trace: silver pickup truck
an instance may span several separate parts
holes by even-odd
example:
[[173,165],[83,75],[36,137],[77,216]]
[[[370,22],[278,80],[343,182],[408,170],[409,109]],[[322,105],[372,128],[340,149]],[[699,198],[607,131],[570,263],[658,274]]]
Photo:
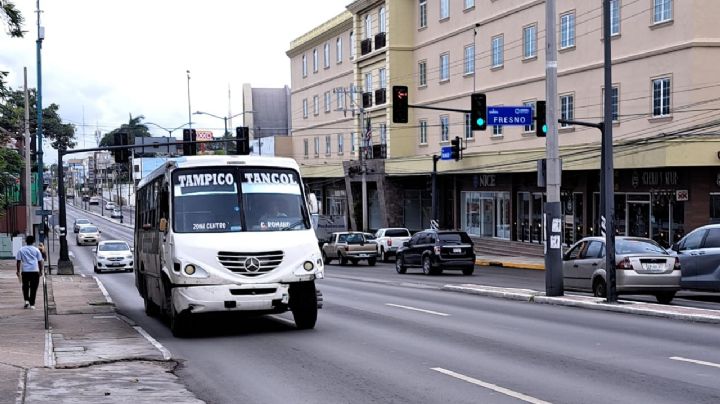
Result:
[[337,259],[341,265],[346,265],[349,261],[356,265],[361,260],[367,260],[369,266],[375,266],[377,258],[377,245],[375,241],[370,239],[371,235],[358,232],[336,232],[332,233],[330,241],[326,243],[322,246],[322,254],[323,260],[326,265]]

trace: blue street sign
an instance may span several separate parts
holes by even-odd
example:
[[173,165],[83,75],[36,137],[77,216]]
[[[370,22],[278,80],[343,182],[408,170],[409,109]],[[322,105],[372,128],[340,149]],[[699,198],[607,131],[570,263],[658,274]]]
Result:
[[498,126],[530,126],[533,122],[533,112],[532,107],[522,106],[491,106],[487,108],[487,125]]
[[50,216],[53,214],[52,210],[36,210],[36,215],[41,216]]
[[441,160],[451,160],[453,159],[451,155],[452,153],[452,146],[443,146],[441,149]]

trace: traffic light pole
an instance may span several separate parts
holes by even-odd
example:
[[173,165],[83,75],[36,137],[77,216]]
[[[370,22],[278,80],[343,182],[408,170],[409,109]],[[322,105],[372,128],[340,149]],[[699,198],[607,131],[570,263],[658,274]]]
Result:
[[431,196],[432,199],[431,204],[431,212],[432,216],[431,220],[438,220],[438,202],[437,179],[437,163],[440,158],[437,154],[432,156],[433,164],[433,168],[431,178],[431,185],[432,189]]

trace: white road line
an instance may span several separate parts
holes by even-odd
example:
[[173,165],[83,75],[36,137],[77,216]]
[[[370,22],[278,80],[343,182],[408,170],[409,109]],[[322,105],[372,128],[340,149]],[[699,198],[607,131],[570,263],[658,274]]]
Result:
[[93,276],[93,277],[97,283],[101,291],[105,297],[107,302],[112,304],[113,303],[112,299],[102,283],[98,278],[97,276]]
[[550,403],[515,391],[476,379],[442,368],[437,367],[430,369],[444,374],[497,392],[523,401],[535,404],[550,404]]
[[154,346],[162,353],[164,359],[167,360],[173,359],[171,353],[161,344],[146,332],[142,327],[138,326],[132,327],[135,329],[143,336]]
[[720,364],[716,363],[698,360],[685,358],[681,357],[677,357],[673,356],[675,357],[669,357],[669,359],[679,361],[687,362],[701,365],[713,367],[720,368]]
[[401,308],[409,310],[421,312],[440,316],[450,316],[450,314],[443,313],[434,311],[417,308],[409,306],[400,305],[388,303],[385,304],[385,305],[393,307]]

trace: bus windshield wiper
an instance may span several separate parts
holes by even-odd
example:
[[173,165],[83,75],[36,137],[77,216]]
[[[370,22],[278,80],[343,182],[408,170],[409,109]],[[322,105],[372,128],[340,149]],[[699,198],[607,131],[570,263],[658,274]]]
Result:
[[285,227],[280,229],[282,231],[292,230],[294,228],[299,225],[304,223],[304,219],[302,219],[289,225]]

